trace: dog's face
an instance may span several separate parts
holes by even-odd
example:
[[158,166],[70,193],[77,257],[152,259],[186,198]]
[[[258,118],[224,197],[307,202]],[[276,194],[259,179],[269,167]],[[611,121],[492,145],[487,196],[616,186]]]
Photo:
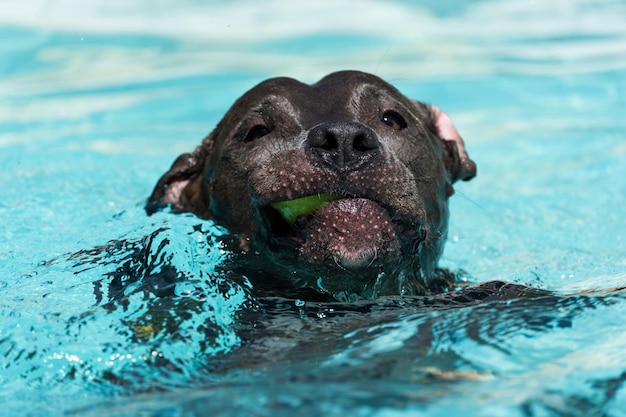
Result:
[[461,139],[446,115],[437,108],[409,100],[380,78],[364,73],[348,71],[331,74],[311,86],[286,78],[270,79],[254,87],[236,102],[215,129],[194,152],[180,156],[169,171],[161,178],[148,202],[148,213],[170,204],[176,211],[188,211],[213,220],[235,233],[265,260],[270,271],[299,285],[317,288],[343,298],[419,292],[434,273],[447,233],[448,199],[453,193],[452,182],[475,176],[475,166],[467,156]]

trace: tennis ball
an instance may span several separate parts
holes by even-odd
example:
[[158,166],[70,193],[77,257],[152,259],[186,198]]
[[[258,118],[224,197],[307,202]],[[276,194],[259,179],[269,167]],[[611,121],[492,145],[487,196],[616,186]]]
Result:
[[312,214],[321,209],[331,202],[342,198],[338,195],[328,193],[309,196],[292,200],[271,203],[271,207],[278,211],[291,226],[299,216],[306,216]]

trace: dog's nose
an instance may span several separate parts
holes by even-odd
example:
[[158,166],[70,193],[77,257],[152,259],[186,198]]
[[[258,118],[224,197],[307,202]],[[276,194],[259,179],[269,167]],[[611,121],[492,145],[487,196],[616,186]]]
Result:
[[309,133],[306,144],[310,152],[317,154],[326,162],[332,164],[341,169],[351,168],[356,166],[373,156],[378,150],[380,146],[377,136],[373,130],[363,124],[356,122],[329,122],[315,126]]

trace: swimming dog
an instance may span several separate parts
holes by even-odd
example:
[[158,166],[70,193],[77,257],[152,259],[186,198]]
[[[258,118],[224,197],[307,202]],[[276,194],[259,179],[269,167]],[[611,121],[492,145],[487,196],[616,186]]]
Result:
[[477,166],[468,156],[463,141],[448,116],[436,106],[410,100],[378,76],[356,71],[343,71],[330,74],[311,86],[289,78],[273,78],[260,83],[238,99],[215,128],[194,151],[180,155],[158,182],[146,205],[149,214],[169,205],[176,212],[191,212],[204,219],[211,219],[240,238],[242,253],[254,253],[260,270],[277,282],[327,293],[340,300],[366,298],[395,294],[423,294],[440,273],[437,266],[447,234],[449,197],[453,195],[453,182],[474,178]]

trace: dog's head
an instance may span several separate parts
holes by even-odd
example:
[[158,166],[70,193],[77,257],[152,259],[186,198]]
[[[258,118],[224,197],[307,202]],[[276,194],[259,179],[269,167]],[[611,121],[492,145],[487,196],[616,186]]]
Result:
[[248,242],[250,250],[260,254],[278,278],[287,276],[298,285],[319,288],[339,298],[420,292],[434,273],[447,234],[448,199],[453,193],[454,181],[471,179],[476,173],[475,165],[468,157],[461,139],[447,115],[436,107],[409,100],[387,83],[373,75],[352,71],[332,73],[314,85],[307,85],[288,78],[270,79],[256,86],[238,99],[213,132],[191,153],[181,155],[157,184],[146,206],[148,214],[170,204],[175,211],[187,211],[215,221]]

